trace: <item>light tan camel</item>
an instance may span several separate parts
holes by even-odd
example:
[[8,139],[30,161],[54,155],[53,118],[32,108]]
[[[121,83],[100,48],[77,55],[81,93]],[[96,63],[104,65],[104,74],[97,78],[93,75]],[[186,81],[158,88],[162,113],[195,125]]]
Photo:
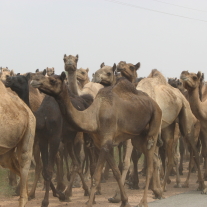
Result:
[[[34,139],[35,132],[36,122],[35,118],[31,111],[21,99],[16,95],[8,91],[0,80],[0,94],[1,98],[0,107],[0,115],[1,113],[0,124],[0,163],[2,167],[8,168],[15,173],[20,176],[20,192],[19,207],[24,207],[26,204],[28,199],[27,190],[27,179],[31,161],[32,155],[32,151]],[[7,109],[10,105],[9,110]]]
[[79,89],[77,79],[77,75],[76,73],[77,69],[78,55],[74,56],[70,55],[68,57],[65,53],[63,60],[64,60],[65,67],[65,71],[67,71],[68,76],[67,78],[70,86],[71,92],[75,95],[81,95],[88,94],[92,95],[93,99],[101,88],[103,88],[103,85],[96,83],[90,82],[86,84],[85,85],[82,90]]
[[55,70],[54,67],[50,68],[47,67],[46,70],[46,75],[49,76],[54,75],[55,74]]
[[[199,130],[197,130],[199,124],[197,120],[192,113],[188,102],[178,89],[173,88],[169,85],[164,77],[158,70],[154,69],[147,78],[141,80],[136,88],[145,92],[153,99],[157,102],[160,107],[162,111],[162,138],[164,142],[164,146],[166,151],[166,156],[168,159],[167,168],[165,171],[165,175],[163,185],[163,189],[165,189],[168,177],[173,166],[173,147],[175,127],[176,119],[179,118],[179,126],[182,134],[192,148],[193,152],[195,156],[195,161],[198,167],[199,188],[205,192],[206,190],[201,174],[199,162],[199,156],[196,147],[196,142],[197,144]],[[136,68],[135,66],[133,71],[133,65],[122,61],[118,64],[117,69],[124,72],[121,74],[130,79],[133,75]],[[184,184],[188,183],[189,176]]]
[[90,82],[89,75],[88,77],[89,68],[85,69],[81,68],[79,70],[78,68],[76,72],[77,76],[77,81],[78,79],[80,89],[84,89],[83,88],[86,84]]
[[189,100],[192,111],[198,120],[200,120],[201,125],[200,140],[201,138],[202,148],[202,156],[204,157],[205,163],[204,165],[205,167],[204,179],[207,180],[207,100],[206,100],[202,102],[200,99],[200,92],[199,92],[202,79],[202,75],[201,72],[196,73],[198,74],[192,73],[187,72],[189,71],[183,71],[180,77],[183,81],[184,86],[188,91],[189,96]]
[[4,81],[6,80],[6,76],[14,76],[15,75],[13,70],[9,70],[8,67],[4,68],[0,67],[0,78],[3,82]]
[[106,159],[113,171],[116,179],[120,188],[122,202],[121,207],[129,207],[128,199],[121,181],[121,176],[114,159],[108,152],[112,146],[118,145],[122,141],[129,139],[131,139],[136,147],[139,147],[146,156],[148,167],[146,179],[146,185],[143,197],[139,205],[142,206],[147,207],[147,195],[149,183],[153,172],[153,161],[157,140],[158,134],[160,130],[161,118],[161,111],[157,104],[146,94],[140,91],[137,91],[131,83],[126,78],[120,78],[116,85],[112,87],[108,87],[100,90],[91,106],[87,109],[83,111],[79,111],[74,108],[71,102],[67,87],[64,81],[66,77],[64,72],[59,76],[46,77],[40,76],[36,77],[31,83],[33,87],[37,87],[41,91],[49,95],[54,96],[59,105],[63,115],[68,121],[72,120],[77,130],[89,133],[93,136],[93,140],[95,144],[100,150],[100,152],[95,172],[93,177],[94,181],[87,206],[91,207],[93,202],[97,185],[100,181],[102,168]]

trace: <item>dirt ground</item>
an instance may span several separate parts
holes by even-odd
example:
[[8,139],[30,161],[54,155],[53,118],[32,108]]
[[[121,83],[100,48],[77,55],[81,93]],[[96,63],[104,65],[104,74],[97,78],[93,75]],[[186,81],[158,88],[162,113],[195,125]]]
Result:
[[[117,185],[112,173],[111,171],[109,179],[106,183],[102,183],[102,187],[101,189],[102,195],[96,196],[96,202],[95,207],[117,207],[121,204],[113,204],[108,202],[108,198],[113,196]],[[49,207],[62,207],[66,206],[77,207],[85,207],[85,204],[88,198],[83,196],[84,193],[82,188],[73,188],[73,195],[71,198],[71,202],[61,202],[56,198],[53,197],[50,190],[50,200]],[[191,175],[189,188],[174,188],[175,180],[175,176],[170,177],[172,183],[167,185],[167,192],[164,192],[164,197],[166,198],[170,196],[197,189],[198,185],[196,182],[197,180],[197,173],[192,173]],[[143,189],[145,181],[145,177],[139,175],[140,181],[139,188],[141,189],[137,190],[130,190],[126,184],[125,188],[129,199],[129,203],[133,206],[137,205],[141,199],[143,194]],[[38,186],[36,192],[36,198],[32,200],[27,203],[26,207],[41,207],[41,203],[44,196],[44,192],[42,189],[42,183],[38,183]],[[0,197],[0,207],[18,207],[18,199],[17,195],[12,197]],[[184,164],[185,168],[184,175],[180,177],[183,184],[187,175],[187,163]],[[148,202],[154,201],[151,189],[148,194]],[[90,185],[90,181],[88,181],[88,186]],[[139,169],[141,169],[141,165],[140,167]]]

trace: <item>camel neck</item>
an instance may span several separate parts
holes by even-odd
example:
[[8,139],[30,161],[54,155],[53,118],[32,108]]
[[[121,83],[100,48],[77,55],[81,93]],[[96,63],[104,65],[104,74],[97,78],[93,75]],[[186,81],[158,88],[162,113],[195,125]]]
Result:
[[82,89],[86,84],[90,82],[89,79],[89,78],[85,80],[79,80],[79,82],[81,86]]
[[67,121],[74,129],[75,131],[84,132],[89,132],[87,133],[93,132],[97,130],[96,110],[94,103],[88,108],[86,110],[82,111],[78,111],[73,105],[71,99],[72,101],[72,97],[65,83],[63,83],[63,87],[61,93],[54,97],[59,105],[61,112],[63,116]]
[[76,71],[72,72],[74,73],[68,73],[68,84],[71,91],[74,95],[80,95],[80,93],[81,95],[80,90],[78,86],[76,75]]
[[204,102],[201,102],[199,95],[199,88],[195,88],[194,90],[190,90],[188,91],[189,97],[189,104],[190,102],[191,109],[193,113],[199,121],[200,120],[201,120],[205,118],[206,116],[206,114],[204,110]]

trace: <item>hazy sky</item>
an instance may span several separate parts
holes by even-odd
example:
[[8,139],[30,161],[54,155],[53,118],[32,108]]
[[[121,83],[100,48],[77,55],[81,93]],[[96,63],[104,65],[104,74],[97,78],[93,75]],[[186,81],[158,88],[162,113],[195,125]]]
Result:
[[[63,57],[64,54],[79,55],[78,69],[81,67],[90,69],[90,75],[97,70],[102,62],[111,66],[115,63],[122,61],[135,64],[141,61],[141,67],[139,71],[139,76],[147,76],[152,69],[156,68],[161,71],[167,77],[178,77],[182,70],[188,70],[192,72],[202,71],[207,72],[207,0],[164,0],[160,1],[152,0],[121,0],[117,1],[109,0],[13,0],[0,0],[0,29],[1,33],[0,38],[0,66],[9,68],[21,73],[34,71],[38,68],[41,70],[47,67],[55,67],[56,74],[60,74],[64,70]],[[152,10],[178,15],[174,16],[152,11]],[[194,19],[204,20],[203,22],[194,20]],[[182,18],[178,16],[183,16],[191,19]],[[188,9],[183,7],[193,8]],[[122,2],[126,4],[119,4]]]

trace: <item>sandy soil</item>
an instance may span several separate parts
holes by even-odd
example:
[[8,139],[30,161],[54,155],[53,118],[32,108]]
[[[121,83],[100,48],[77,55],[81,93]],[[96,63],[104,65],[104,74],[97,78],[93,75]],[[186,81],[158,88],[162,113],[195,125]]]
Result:
[[[108,202],[108,198],[113,196],[117,185],[111,171],[110,176],[107,182],[102,184],[102,195],[96,196],[96,202],[95,207],[117,207],[121,204],[112,204]],[[53,197],[50,191],[50,202],[49,207],[61,207],[65,206],[78,207],[85,207],[85,203],[89,198],[83,196],[84,193],[82,188],[73,188],[73,195],[71,198],[71,202],[61,202],[56,198]],[[174,188],[175,180],[175,176],[171,176],[171,184],[167,185],[167,192],[164,192],[164,197],[166,198],[173,195],[197,189],[198,185],[196,182],[197,180],[197,173],[192,173],[191,175],[190,184],[189,188]],[[129,203],[133,206],[137,205],[141,199],[143,194],[143,190],[145,179],[146,178],[140,175],[140,179],[139,190],[130,190],[126,184],[125,188],[129,199]],[[38,182],[38,187],[36,191],[36,198],[32,200],[27,203],[26,207],[41,207],[41,202],[44,196],[44,191],[42,191],[42,184]],[[18,207],[18,197],[14,196],[10,198],[0,198],[0,207]],[[154,201],[151,189],[149,190],[148,197],[148,202]],[[183,184],[187,175],[187,170],[185,170],[184,175],[180,177]],[[187,163],[185,163],[185,169],[187,168]],[[90,181],[88,181],[88,186],[90,185]]]

